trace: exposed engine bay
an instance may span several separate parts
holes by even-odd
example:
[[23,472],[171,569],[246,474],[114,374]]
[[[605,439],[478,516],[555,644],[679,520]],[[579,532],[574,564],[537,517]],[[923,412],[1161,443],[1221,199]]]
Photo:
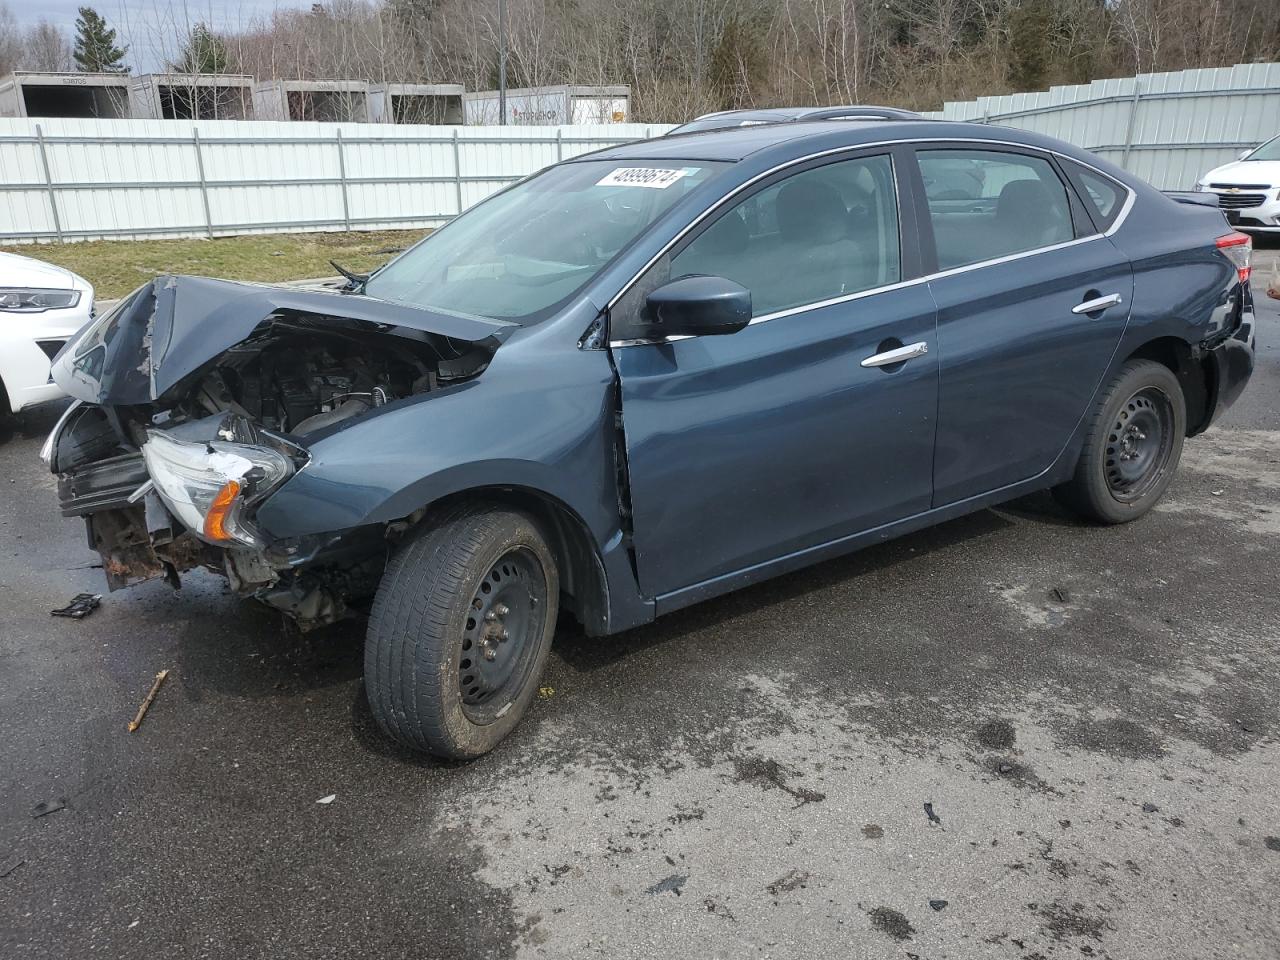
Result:
[[[55,366],[67,390],[83,402],[69,409],[47,444],[45,456],[57,476],[63,515],[85,517],[90,546],[101,554],[109,587],[114,590],[161,576],[177,588],[181,573],[200,566],[226,576],[238,594],[257,597],[291,615],[304,628],[334,621],[376,587],[396,523],[288,541],[278,541],[255,525],[254,508],[309,462],[308,444],[387,409],[420,400],[482,374],[499,343],[498,337],[457,338],[413,327],[296,307],[353,305],[367,315],[381,308],[355,297],[288,294],[283,308],[264,295],[265,304],[276,308],[247,327],[247,336],[202,360],[193,351],[169,361],[148,354],[156,342],[165,342],[171,359],[181,331],[192,341],[225,340],[227,331],[204,324],[179,331],[169,286],[146,286],[74,340]],[[203,293],[221,282],[169,277]]]
[[[297,330],[277,323],[263,341],[249,341],[225,353],[199,383],[187,403],[190,413],[238,413],[266,430],[303,437],[363,415],[390,402],[437,389],[441,383],[441,359],[424,350],[405,350],[405,344],[379,342],[378,338],[365,338],[365,343],[317,329]],[[488,359],[482,350],[449,359],[444,372],[444,384],[477,373]]]

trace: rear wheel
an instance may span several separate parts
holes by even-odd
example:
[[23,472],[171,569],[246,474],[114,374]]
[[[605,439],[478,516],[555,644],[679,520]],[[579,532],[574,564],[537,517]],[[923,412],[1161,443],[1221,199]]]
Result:
[[1122,523],[1141,517],[1160,499],[1173,477],[1181,452],[1186,430],[1185,402],[1178,380],[1168,368],[1151,360],[1137,360],[1126,363],[1104,392],[1090,418],[1082,451],[1073,478],[1053,491],[1059,501],[1081,515],[1104,523]]
[[365,682],[372,713],[385,732],[405,745],[446,758],[472,758],[490,751],[515,727],[532,701],[551,646],[558,606],[558,574],[554,559],[535,523],[526,514],[499,507],[470,506],[456,509],[406,545],[393,558],[380,584],[371,615],[365,651]]

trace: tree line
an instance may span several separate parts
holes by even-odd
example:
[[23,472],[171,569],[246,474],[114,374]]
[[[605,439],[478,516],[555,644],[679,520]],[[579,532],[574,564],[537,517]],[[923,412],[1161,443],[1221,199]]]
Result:
[[[943,102],[1138,73],[1280,60],[1280,7],[1275,0],[625,0],[507,0],[508,86],[630,84],[633,120],[670,123],[716,109],[785,104],[875,103],[934,110]],[[497,86],[499,35],[498,0],[331,0],[302,9],[279,9],[236,30],[175,23],[172,6],[129,42],[163,52],[165,66],[178,72],[245,72],[261,79],[355,78],[376,81],[462,82],[470,90]],[[17,69],[124,69],[128,49],[95,11],[82,7],[73,39],[46,22],[20,30],[0,0],[0,74]]]

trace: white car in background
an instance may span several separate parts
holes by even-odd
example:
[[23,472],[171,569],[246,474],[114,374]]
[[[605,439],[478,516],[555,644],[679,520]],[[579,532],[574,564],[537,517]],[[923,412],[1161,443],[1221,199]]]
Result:
[[1231,224],[1243,232],[1280,235],[1280,135],[1241,155],[1240,159],[1214,169],[1202,176],[1196,186],[1197,191],[1214,193],[1218,199],[1218,204]]
[[38,403],[65,396],[50,378],[51,361],[61,348],[92,316],[94,298],[93,287],[81,277],[62,268],[20,255],[0,253],[0,417]]

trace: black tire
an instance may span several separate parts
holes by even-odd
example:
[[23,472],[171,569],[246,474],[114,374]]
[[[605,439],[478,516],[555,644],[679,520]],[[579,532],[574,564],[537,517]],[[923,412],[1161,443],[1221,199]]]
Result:
[[454,508],[404,546],[391,559],[374,599],[365,648],[365,683],[372,714],[386,734],[408,747],[452,759],[475,758],[494,748],[517,725],[535,695],[551,645],[558,610],[559,582],[555,561],[534,521],[523,513],[499,506],[472,505]]
[[1133,360],[1125,364],[1102,393],[1088,423],[1083,448],[1072,479],[1052,490],[1059,502],[1084,517],[1108,524],[1127,523],[1144,515],[1161,498],[1172,479],[1181,454],[1186,431],[1186,409],[1184,397],[1176,376],[1165,366],[1150,360]]

